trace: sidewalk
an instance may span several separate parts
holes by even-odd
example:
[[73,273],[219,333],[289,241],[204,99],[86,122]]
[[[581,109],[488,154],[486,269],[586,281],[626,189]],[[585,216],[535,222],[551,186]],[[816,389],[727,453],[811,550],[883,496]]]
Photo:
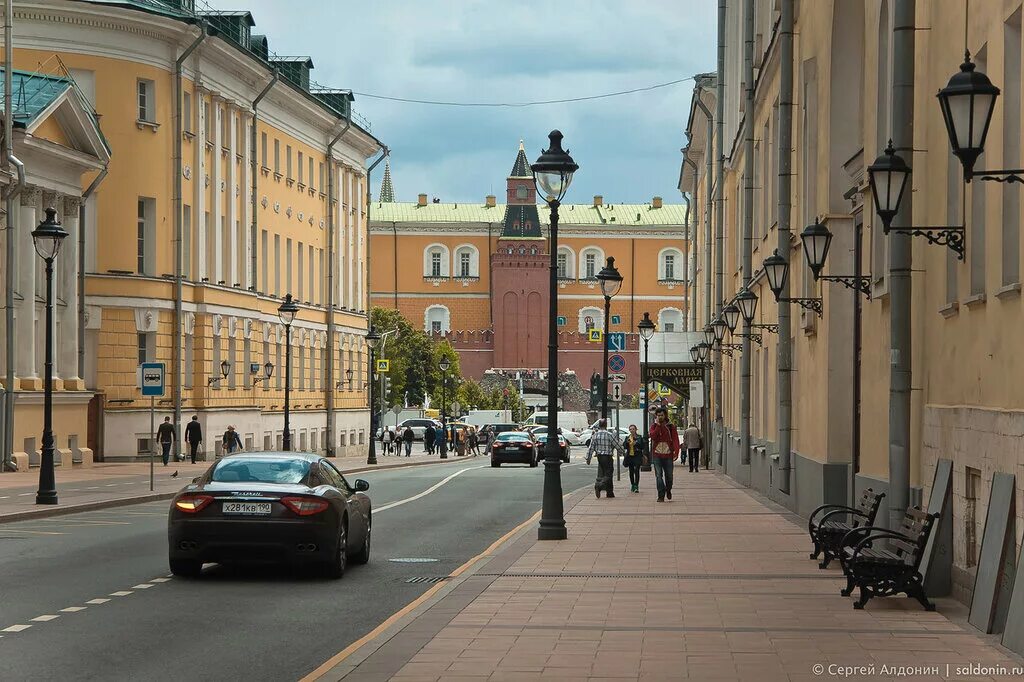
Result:
[[[538,543],[533,523],[492,558],[445,585],[444,596],[418,612],[386,642],[387,633],[362,647],[320,679],[407,682],[432,680],[747,680],[760,682],[840,679],[839,666],[866,666],[861,673],[846,671],[845,679],[896,679],[899,666],[924,667],[905,679],[1014,680],[1013,667],[1023,662],[965,623],[966,609],[950,599],[938,599],[938,612],[924,612],[915,601],[903,597],[872,600],[863,612],[838,593],[845,583],[838,570],[820,571],[808,557],[810,544],[803,520],[712,472],[689,473],[676,466],[675,500],[656,504],[653,475],[645,474],[639,496],[620,483],[615,500],[595,499],[591,489],[566,504],[569,540]],[[979,676],[957,675],[957,665],[1006,666],[1007,675]]]
[[[69,513],[75,511],[171,498],[175,493],[210,466],[211,462],[171,462],[166,468],[158,457],[154,467],[154,491],[149,491],[150,467],[149,462],[133,463],[95,463],[88,467],[58,467],[55,471],[59,505],[35,505],[35,495],[38,488],[39,468],[33,468],[27,471],[0,474],[0,522]],[[366,454],[336,458],[332,460],[343,473],[362,471],[406,465],[461,460],[451,453],[446,461],[423,453],[421,444],[417,444],[410,457],[383,456],[378,453],[376,466],[366,464]],[[176,470],[179,475],[175,478],[170,477]]]

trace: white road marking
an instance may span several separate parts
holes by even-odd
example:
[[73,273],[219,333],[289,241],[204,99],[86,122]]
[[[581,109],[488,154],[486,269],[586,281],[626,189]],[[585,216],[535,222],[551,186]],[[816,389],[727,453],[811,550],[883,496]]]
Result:
[[56,619],[60,617],[59,615],[41,615],[30,620],[37,622],[47,622]]
[[143,583],[142,584],[138,584],[132,587],[132,589],[147,589],[153,587],[154,585]]
[[103,604],[112,600],[105,598],[97,598],[84,602],[87,604],[96,605]]
[[53,531],[46,531],[27,529],[18,529],[4,528],[3,531],[5,533],[11,532],[18,533],[24,533],[44,535],[62,535],[65,533]]
[[3,629],[2,632],[10,632],[14,633],[22,631],[28,629],[33,626],[29,625],[17,624],[18,625],[13,625]]
[[385,505],[374,510],[374,513],[379,513],[405,504],[419,499],[433,492],[441,487],[454,478],[471,470],[485,468],[485,466],[469,467],[460,470],[448,476],[426,490],[414,496]]
[[35,494],[30,492],[28,493],[24,493],[17,495],[20,496],[29,496]]
[[117,597],[128,596],[134,593],[130,591],[125,591],[121,590],[123,591],[117,591],[113,593],[110,593],[110,596],[115,596]]
[[7,499],[10,497],[8,496],[0,496],[0,499]]
[[160,578],[156,578],[150,580],[152,581],[149,582],[157,583],[161,583],[170,581],[170,578],[164,577]]
[[80,611],[88,609],[87,607],[79,606],[74,606],[72,607],[68,607],[60,610],[63,612],[71,613]]
[[114,484],[106,484],[105,487],[114,487],[119,484],[115,483],[112,483]]
[[84,488],[87,490],[95,490],[99,489],[99,486],[93,486],[95,487],[90,487]]

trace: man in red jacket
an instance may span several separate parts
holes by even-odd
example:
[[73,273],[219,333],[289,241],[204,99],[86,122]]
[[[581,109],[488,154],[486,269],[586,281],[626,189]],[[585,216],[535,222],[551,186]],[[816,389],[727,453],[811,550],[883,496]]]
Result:
[[676,427],[669,422],[667,408],[661,407],[656,412],[656,419],[649,432],[652,463],[656,477],[658,496],[658,502],[664,502],[666,498],[672,500],[673,465],[680,448],[679,437]]

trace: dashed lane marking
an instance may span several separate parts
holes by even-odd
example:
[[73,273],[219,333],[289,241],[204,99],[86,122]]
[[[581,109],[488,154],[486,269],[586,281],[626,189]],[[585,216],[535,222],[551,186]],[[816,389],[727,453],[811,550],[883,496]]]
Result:
[[148,589],[154,586],[155,585],[150,584],[143,583],[132,586],[132,589]]
[[43,615],[30,619],[34,622],[47,622],[56,619],[60,617],[59,615]]
[[128,591],[123,590],[121,591],[117,591],[109,594],[112,596],[121,597],[130,595],[134,593],[132,591]]
[[28,629],[32,627],[32,625],[17,624],[7,627],[0,631],[14,633],[21,632]]
[[97,605],[103,604],[112,601],[108,598],[97,598],[85,602],[86,604]]
[[87,609],[87,607],[81,606],[74,606],[61,609],[61,612],[72,613],[81,611]]
[[34,495],[36,493],[29,492],[27,493],[23,493],[18,495],[19,497],[28,496]]
[[30,529],[20,529],[4,528],[2,533],[24,533],[42,535],[62,535],[66,533],[54,531],[46,531]]

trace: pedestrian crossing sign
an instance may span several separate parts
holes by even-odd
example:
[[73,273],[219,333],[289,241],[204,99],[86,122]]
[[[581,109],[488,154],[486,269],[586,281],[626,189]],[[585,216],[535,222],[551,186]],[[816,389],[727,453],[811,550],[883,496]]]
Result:
[[588,338],[590,342],[600,342],[602,339],[602,332],[597,329],[590,329],[588,333]]
[[388,373],[389,371],[390,359],[379,359],[376,363],[376,371],[379,373]]

